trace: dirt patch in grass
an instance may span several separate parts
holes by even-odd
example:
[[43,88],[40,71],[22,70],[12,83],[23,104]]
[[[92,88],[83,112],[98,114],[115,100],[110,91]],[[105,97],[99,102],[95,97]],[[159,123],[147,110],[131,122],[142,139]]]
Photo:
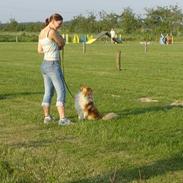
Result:
[[169,105],[173,106],[183,106],[183,100],[176,100]]
[[142,97],[137,100],[143,103],[146,103],[159,102],[158,100],[154,99],[151,97]]

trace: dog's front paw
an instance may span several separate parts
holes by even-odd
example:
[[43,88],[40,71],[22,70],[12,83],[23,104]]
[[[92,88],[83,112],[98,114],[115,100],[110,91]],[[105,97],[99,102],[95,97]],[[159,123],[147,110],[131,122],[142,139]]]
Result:
[[78,120],[80,120],[80,121],[85,119],[81,116],[78,116]]

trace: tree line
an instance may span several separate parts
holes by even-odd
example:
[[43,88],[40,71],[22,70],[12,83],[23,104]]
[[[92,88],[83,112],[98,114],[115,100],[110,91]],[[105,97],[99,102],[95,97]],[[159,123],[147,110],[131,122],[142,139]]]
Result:
[[[73,19],[69,21],[65,22],[63,27],[62,32],[69,33],[98,33],[102,31],[110,30],[112,28],[116,29],[117,32],[121,34],[130,35],[134,34],[139,35],[143,35],[144,37],[148,37],[160,35],[160,33],[173,33],[173,35],[178,36],[183,34],[183,13],[181,8],[177,5],[173,6],[169,6],[161,7],[158,6],[154,8],[145,8],[145,13],[143,16],[135,14],[131,8],[127,8],[123,9],[121,13],[117,14],[118,13],[109,13],[102,11],[95,15],[94,13],[90,13],[86,16],[80,15],[73,17]],[[10,19],[9,23],[0,24],[0,31],[4,31],[15,32],[19,31],[32,32],[39,32],[44,26],[42,22],[38,22],[20,23],[14,19]]]

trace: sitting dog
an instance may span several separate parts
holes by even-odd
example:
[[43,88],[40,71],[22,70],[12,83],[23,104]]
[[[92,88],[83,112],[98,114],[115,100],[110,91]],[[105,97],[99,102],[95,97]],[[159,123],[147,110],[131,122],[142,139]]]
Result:
[[118,118],[118,115],[114,113],[109,113],[104,116],[101,115],[96,107],[94,103],[93,97],[93,93],[91,88],[87,86],[82,86],[81,85],[80,90],[76,96],[75,97],[75,107],[78,115],[78,119],[81,120],[85,120],[83,119],[90,120],[98,120],[100,119],[105,120],[109,120],[113,119]]

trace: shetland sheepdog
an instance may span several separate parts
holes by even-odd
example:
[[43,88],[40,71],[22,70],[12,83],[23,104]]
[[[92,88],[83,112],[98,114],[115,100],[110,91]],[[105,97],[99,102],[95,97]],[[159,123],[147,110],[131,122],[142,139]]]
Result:
[[82,86],[81,85],[80,90],[75,97],[75,108],[77,112],[79,121],[80,120],[85,120],[83,119],[90,120],[100,120],[98,119],[106,120],[110,120],[118,118],[118,115],[114,113],[109,113],[104,116],[102,116],[96,107],[94,103],[93,94],[93,92],[91,88],[87,86]]

